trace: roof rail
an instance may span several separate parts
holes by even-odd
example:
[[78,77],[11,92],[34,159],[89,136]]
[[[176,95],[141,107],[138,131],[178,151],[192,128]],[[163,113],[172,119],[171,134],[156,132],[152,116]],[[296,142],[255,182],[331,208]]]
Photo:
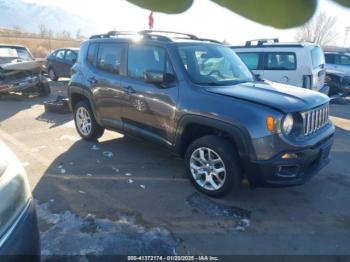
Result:
[[247,41],[246,42],[245,46],[252,46],[252,43],[255,42],[257,43],[257,46],[261,46],[265,43],[271,42],[276,43],[280,42],[278,38],[267,38],[265,39],[255,39]]
[[190,39],[194,40],[198,40],[198,37],[192,34],[183,33],[170,31],[154,30],[143,30],[138,32],[138,33],[144,35],[150,35],[150,34],[154,35],[158,35],[163,33],[166,34],[170,34],[184,36]]
[[173,38],[180,39],[187,39],[203,41],[207,41],[215,43],[222,43],[218,41],[210,39],[200,38],[192,34],[180,33],[178,32],[168,31],[146,30],[141,30],[143,31],[111,31],[106,34],[100,34],[91,36],[89,39],[95,39],[108,38],[120,36],[126,36],[141,35],[146,38],[153,40],[151,39],[166,41],[172,42],[172,38],[164,35],[163,34],[179,35],[177,37],[173,37]]
[[210,39],[204,38],[198,38],[198,40],[202,41],[206,41],[214,43],[222,44],[223,43],[217,40]]

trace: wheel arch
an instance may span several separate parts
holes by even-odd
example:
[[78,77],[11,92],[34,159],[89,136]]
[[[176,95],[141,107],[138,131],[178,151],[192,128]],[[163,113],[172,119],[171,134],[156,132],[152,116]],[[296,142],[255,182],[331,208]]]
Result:
[[181,118],[178,125],[176,133],[175,142],[175,150],[180,156],[184,156],[186,150],[191,143],[196,139],[203,136],[210,135],[217,135],[222,136],[230,140],[236,148],[241,161],[243,161],[243,167],[253,155],[251,140],[250,136],[248,132],[245,128],[241,126],[210,118],[202,116],[190,115],[186,115]]
[[74,111],[74,109],[77,103],[81,101],[87,101],[89,104],[93,112],[95,118],[98,124],[101,125],[101,123],[99,115],[94,102],[93,103],[92,95],[87,91],[80,87],[79,87],[71,85],[70,84],[68,94],[69,92],[69,104],[72,111],[73,113]]

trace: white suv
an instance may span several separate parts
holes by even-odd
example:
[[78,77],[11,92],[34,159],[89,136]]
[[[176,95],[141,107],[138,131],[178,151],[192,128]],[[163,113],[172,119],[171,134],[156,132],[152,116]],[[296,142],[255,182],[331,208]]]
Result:
[[247,41],[245,46],[231,46],[231,47],[255,75],[259,75],[261,79],[266,79],[271,81],[310,89],[328,94],[330,88],[325,83],[325,61],[324,54],[319,45],[308,43],[279,43],[278,39],[261,39],[257,40]]

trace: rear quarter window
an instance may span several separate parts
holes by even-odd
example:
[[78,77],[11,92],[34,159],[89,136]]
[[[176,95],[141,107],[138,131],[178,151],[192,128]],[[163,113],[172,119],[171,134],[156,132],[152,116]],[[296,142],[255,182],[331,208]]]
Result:
[[97,50],[97,44],[95,43],[93,43],[89,45],[87,55],[86,60],[88,64],[94,65],[94,62],[95,54]]

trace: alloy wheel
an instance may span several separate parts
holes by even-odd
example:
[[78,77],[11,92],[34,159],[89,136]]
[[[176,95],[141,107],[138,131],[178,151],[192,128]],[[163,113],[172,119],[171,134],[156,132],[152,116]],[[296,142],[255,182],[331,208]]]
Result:
[[85,136],[89,136],[91,132],[92,126],[91,117],[89,112],[86,108],[82,107],[79,107],[76,112],[76,117],[75,115],[77,126],[81,134]]
[[223,161],[217,152],[211,149],[206,147],[200,147],[195,150],[192,154],[190,158],[190,167],[191,173],[194,179],[199,186],[207,190],[213,191],[218,190],[223,186],[226,178],[226,169]]

